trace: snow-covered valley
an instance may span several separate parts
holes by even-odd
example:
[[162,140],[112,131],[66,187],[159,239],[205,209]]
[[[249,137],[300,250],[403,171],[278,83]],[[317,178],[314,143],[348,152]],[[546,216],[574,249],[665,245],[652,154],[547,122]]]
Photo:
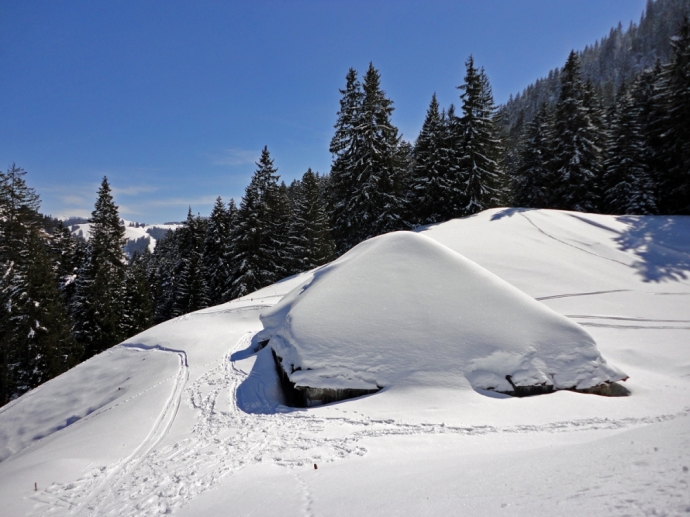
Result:
[[[329,311],[328,288],[334,300],[350,285],[348,304],[332,309],[346,315],[349,307],[362,324],[347,329],[372,332],[367,313],[381,321],[380,306],[387,298],[401,322],[387,324],[401,335],[387,347],[402,346],[401,357],[422,357],[407,352],[421,338],[403,339],[413,328],[427,324],[436,345],[463,327],[447,324],[455,311],[461,318],[475,303],[494,339],[508,340],[522,321],[535,321],[531,314],[592,341],[606,362],[626,374],[630,397],[604,397],[567,391],[520,399],[478,388],[459,365],[443,368],[445,348],[436,346],[433,364],[386,370],[391,357],[376,349],[382,338],[359,344],[371,347],[367,368],[384,388],[372,395],[308,409],[286,407],[269,345],[257,352],[263,326],[286,294],[313,281],[313,271],[285,280],[240,299],[171,320],[134,337],[58,377],[0,409],[0,514],[9,516],[42,515],[297,515],[677,515],[690,512],[690,217],[608,216],[546,210],[497,209],[418,230],[425,244],[402,250],[424,251],[406,262],[412,269],[423,267],[429,255],[461,256],[462,271],[489,270],[491,285],[514,296],[524,310],[490,316],[497,302],[483,288],[465,293],[453,266],[425,272],[414,283],[385,277],[386,268],[352,260],[363,283],[312,284],[322,292],[313,302]],[[417,286],[435,282],[411,304],[400,298],[400,284]],[[282,328],[287,337],[318,337],[319,326]],[[352,358],[353,349],[339,349],[339,367]],[[507,320],[506,314],[518,314],[518,323]],[[376,276],[384,280],[366,290]],[[372,370],[380,360],[381,373]]]

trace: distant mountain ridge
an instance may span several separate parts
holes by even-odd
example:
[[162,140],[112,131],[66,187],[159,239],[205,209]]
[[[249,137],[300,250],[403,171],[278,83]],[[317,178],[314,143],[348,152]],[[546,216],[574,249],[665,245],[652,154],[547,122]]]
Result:
[[[622,83],[630,81],[640,73],[654,65],[657,61],[664,62],[668,61],[671,55],[670,41],[677,30],[684,14],[690,14],[690,0],[649,0],[638,24],[633,23],[625,30],[620,22],[617,27],[611,29],[609,34],[578,52],[582,65],[583,78],[590,81],[599,92],[604,105],[610,105]],[[550,71],[547,77],[539,79],[509,100],[500,110],[503,123],[508,130],[531,120],[543,102],[553,104],[559,95],[561,67]]]
[[[125,228],[125,237],[127,240],[124,250],[127,255],[131,257],[136,252],[141,252],[147,248],[153,252],[158,241],[163,239],[169,231],[173,231],[183,225],[179,223],[148,224],[120,219]],[[87,219],[82,218],[72,217],[62,222],[70,231],[73,236],[87,240],[89,239],[90,231],[90,224]]]

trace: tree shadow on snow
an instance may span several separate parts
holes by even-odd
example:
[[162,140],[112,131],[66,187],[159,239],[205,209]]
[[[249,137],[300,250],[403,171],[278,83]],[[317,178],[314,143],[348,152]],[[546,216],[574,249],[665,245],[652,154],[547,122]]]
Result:
[[690,216],[617,216],[617,220],[628,225],[628,229],[620,234],[615,240],[622,251],[631,251],[640,259],[632,265],[647,282],[660,282],[664,280],[687,280],[690,276]]
[[[660,282],[666,280],[680,281],[690,279],[690,216],[637,216],[625,215],[616,216],[616,220],[626,224],[628,228],[619,235],[614,240],[621,251],[631,251],[640,259],[631,265],[648,282]],[[538,209],[518,208],[506,208],[496,213],[491,218],[491,222]],[[616,231],[583,217],[581,221],[612,231]]]
[[511,217],[515,215],[523,212],[527,212],[536,210],[538,209],[515,207],[509,207],[511,208],[506,208],[496,213],[491,217],[490,221],[495,221],[500,220],[506,217]]

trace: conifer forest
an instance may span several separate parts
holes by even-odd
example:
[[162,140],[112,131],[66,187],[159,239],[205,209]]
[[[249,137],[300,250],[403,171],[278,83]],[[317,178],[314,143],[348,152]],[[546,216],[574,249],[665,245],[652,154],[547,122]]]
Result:
[[423,125],[414,142],[404,140],[393,122],[394,103],[381,87],[381,74],[372,63],[362,75],[352,68],[345,75],[329,150],[332,156],[331,170],[321,173],[309,170],[290,184],[283,183],[268,148],[264,148],[240,202],[218,198],[208,218],[195,215],[191,207],[182,225],[159,240],[155,249],[125,254],[124,228],[107,178],[103,177],[91,215],[89,240],[76,238],[60,220],[41,214],[39,194],[30,185],[27,172],[13,163],[0,177],[0,406],[81,362],[160,322],[247,295],[282,278],[326,264],[368,238],[392,231],[434,224],[501,206],[634,215],[666,214],[690,215],[690,23],[687,0],[651,0],[639,24],[612,29],[609,35],[583,51],[572,51],[563,66],[499,107],[494,101],[490,81],[482,66],[469,55],[459,73],[457,105],[441,106],[432,94]]

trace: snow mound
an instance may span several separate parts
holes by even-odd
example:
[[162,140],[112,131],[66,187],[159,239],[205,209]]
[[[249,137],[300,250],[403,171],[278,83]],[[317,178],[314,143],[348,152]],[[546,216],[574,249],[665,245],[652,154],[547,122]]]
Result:
[[607,364],[600,354],[592,337],[580,326],[542,304],[475,263],[424,235],[408,232],[396,232],[371,239],[359,245],[334,262],[316,271],[313,278],[292,291],[276,305],[261,312],[262,339],[267,339],[289,380],[295,387],[338,390],[373,390],[380,388],[443,384],[461,389],[469,382],[474,389],[514,392],[516,387],[543,386],[559,389],[585,389],[628,378],[625,373]]

